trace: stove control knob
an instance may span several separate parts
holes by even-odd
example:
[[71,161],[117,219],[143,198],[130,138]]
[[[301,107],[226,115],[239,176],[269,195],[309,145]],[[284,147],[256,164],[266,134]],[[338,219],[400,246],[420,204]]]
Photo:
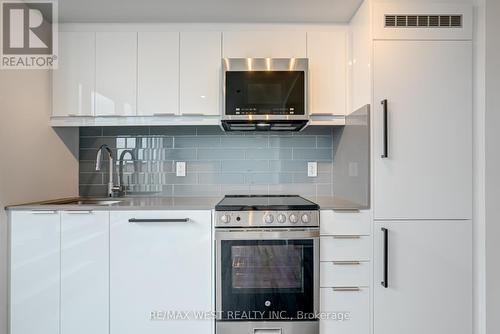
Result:
[[282,224],[286,222],[286,216],[283,214],[279,214],[277,217],[277,219],[278,223]]
[[289,217],[289,221],[292,223],[294,223],[294,224],[298,222],[298,218],[297,215],[293,214],[292,213]]
[[268,214],[264,216],[264,222],[269,224],[273,223],[274,219],[274,216],[272,214]]
[[225,214],[220,217],[221,222],[225,224],[230,223],[231,219],[231,216],[229,214]]
[[303,214],[301,217],[302,222],[306,224],[310,222],[310,218],[308,214]]

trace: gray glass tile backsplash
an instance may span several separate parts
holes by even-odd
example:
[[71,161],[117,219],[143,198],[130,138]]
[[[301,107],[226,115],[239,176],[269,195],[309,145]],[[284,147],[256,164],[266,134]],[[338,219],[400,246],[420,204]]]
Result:
[[[297,194],[305,196],[331,196],[333,188],[333,127],[311,127],[299,133],[261,133],[257,132],[245,133],[225,133],[216,126],[178,126],[174,127],[80,127],[80,196],[106,196],[107,171],[108,167],[104,162],[100,172],[95,172],[95,161],[97,149],[101,144],[108,144],[117,158],[125,150],[131,150],[134,154],[134,161],[128,154],[125,156],[123,177],[124,183],[127,187],[127,195],[154,196],[219,196],[227,194]],[[187,176],[178,178],[175,173],[175,161],[186,161]],[[318,161],[318,177],[307,177],[307,161]]]

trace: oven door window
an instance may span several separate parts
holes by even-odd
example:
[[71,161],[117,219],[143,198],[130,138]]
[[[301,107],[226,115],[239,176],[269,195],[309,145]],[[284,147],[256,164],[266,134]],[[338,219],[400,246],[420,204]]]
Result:
[[[221,276],[222,320],[274,320],[297,319],[297,312],[312,313],[314,309],[314,253],[313,240],[222,240],[221,245]],[[254,316],[250,319],[240,318],[247,315]]]
[[226,115],[242,115],[249,114],[264,115],[268,114],[277,115],[305,115],[305,75],[303,71],[232,71],[226,73]]

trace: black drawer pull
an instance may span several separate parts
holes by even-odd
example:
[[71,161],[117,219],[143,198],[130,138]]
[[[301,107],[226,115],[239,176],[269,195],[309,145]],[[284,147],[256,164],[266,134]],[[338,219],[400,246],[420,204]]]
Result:
[[383,153],[380,158],[388,158],[388,103],[387,99],[385,99],[380,102],[383,106]]
[[385,288],[388,288],[388,241],[389,243],[388,236],[388,229],[386,228],[381,228],[382,233],[383,231],[384,237],[384,243],[383,264],[384,262],[383,275],[384,277],[382,283],[381,281],[381,285]]
[[188,218],[166,219],[140,219],[132,218],[128,220],[131,223],[187,223],[191,220]]

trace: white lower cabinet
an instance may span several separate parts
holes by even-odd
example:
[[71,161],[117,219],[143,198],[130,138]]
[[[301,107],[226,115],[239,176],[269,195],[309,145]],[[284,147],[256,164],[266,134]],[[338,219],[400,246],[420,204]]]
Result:
[[355,211],[337,210],[320,210],[320,221],[321,219],[320,231],[321,235],[329,235],[344,236],[371,235],[371,212],[368,210]]
[[107,334],[109,330],[109,212],[103,211],[66,211],[61,213],[61,334]]
[[352,261],[334,261],[330,262],[321,262],[320,267],[320,287],[336,287],[369,286],[370,278],[370,262]]
[[[213,312],[212,288],[211,221],[211,211],[11,211],[10,216],[10,334],[115,334],[158,333],[181,334],[189,333],[212,334],[214,327],[213,321],[200,319],[201,312]],[[172,320],[164,319],[165,312],[171,311],[178,315],[189,312],[189,320]],[[128,222],[135,217],[138,222]]]
[[321,235],[320,240],[320,261],[369,261],[372,253],[371,238],[370,236],[358,236],[354,235],[346,236],[331,236]]
[[330,319],[324,319],[320,321],[320,334],[370,334],[370,296],[368,288],[321,288],[320,295],[320,308],[325,316],[330,317]]
[[320,323],[320,334],[370,334],[371,328],[370,299],[372,244],[370,221],[371,221],[371,212],[367,210],[355,212],[320,210],[320,310],[321,314]]
[[[473,333],[472,322],[472,221],[398,221],[376,222],[374,228],[374,334],[441,334],[445,333],[462,334]],[[381,281],[387,281],[387,287],[382,286]],[[382,229],[383,227],[387,230],[387,239]],[[387,278],[384,272],[387,264]],[[384,251],[387,243],[387,253]]]
[[10,334],[59,334],[60,284],[60,214],[56,211],[16,211],[11,213],[10,224]]
[[189,320],[172,320],[164,319],[163,312],[176,311],[212,311],[211,236],[211,211],[136,211],[110,212],[110,333],[115,334],[133,334],[142,333],[159,334],[212,333],[214,323],[209,320],[195,320],[191,314]]

